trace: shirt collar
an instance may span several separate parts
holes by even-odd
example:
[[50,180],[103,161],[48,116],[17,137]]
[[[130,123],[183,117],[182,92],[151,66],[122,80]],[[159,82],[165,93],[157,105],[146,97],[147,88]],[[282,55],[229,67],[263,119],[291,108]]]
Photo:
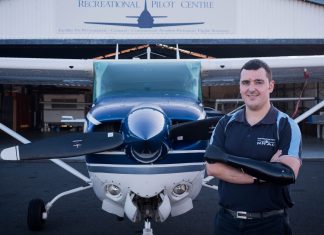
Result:
[[[267,114],[266,115],[258,124],[271,124],[276,123],[278,112],[278,111],[272,104]],[[235,116],[235,121],[245,123],[247,123],[245,115],[245,108],[238,111]]]

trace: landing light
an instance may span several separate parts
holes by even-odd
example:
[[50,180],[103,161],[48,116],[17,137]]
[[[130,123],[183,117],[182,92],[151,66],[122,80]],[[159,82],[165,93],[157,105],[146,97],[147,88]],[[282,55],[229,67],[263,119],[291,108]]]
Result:
[[106,188],[106,193],[108,193],[112,195],[112,196],[116,196],[120,194],[121,191],[119,187],[113,184],[109,184],[111,185],[107,185]]
[[173,193],[178,196],[179,196],[188,191],[189,190],[189,186],[185,184],[179,184],[173,188]]

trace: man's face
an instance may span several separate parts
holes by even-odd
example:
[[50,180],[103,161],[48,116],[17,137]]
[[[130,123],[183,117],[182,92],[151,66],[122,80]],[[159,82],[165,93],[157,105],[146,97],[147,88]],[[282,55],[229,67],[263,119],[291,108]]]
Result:
[[261,68],[257,70],[242,70],[240,80],[240,93],[245,104],[250,110],[259,110],[263,108],[269,101],[270,97],[270,93],[272,93],[274,86],[274,81],[269,82],[269,79],[267,78],[265,69]]

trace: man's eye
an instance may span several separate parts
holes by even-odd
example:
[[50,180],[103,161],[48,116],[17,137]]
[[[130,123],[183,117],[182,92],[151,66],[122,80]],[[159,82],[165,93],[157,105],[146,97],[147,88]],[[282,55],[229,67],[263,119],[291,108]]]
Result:
[[248,85],[249,83],[249,81],[242,81],[241,84],[244,85]]
[[254,84],[259,85],[264,84],[264,81],[262,80],[258,80],[254,82],[256,83]]

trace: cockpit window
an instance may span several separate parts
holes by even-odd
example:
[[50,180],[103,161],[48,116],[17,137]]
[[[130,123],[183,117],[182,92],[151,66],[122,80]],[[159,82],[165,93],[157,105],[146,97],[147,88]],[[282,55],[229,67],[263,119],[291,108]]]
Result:
[[94,89],[94,102],[104,96],[143,96],[151,94],[155,96],[185,96],[197,99],[201,99],[200,68],[200,62],[188,61],[189,62],[177,61],[129,61],[99,61],[94,63],[95,76]]

